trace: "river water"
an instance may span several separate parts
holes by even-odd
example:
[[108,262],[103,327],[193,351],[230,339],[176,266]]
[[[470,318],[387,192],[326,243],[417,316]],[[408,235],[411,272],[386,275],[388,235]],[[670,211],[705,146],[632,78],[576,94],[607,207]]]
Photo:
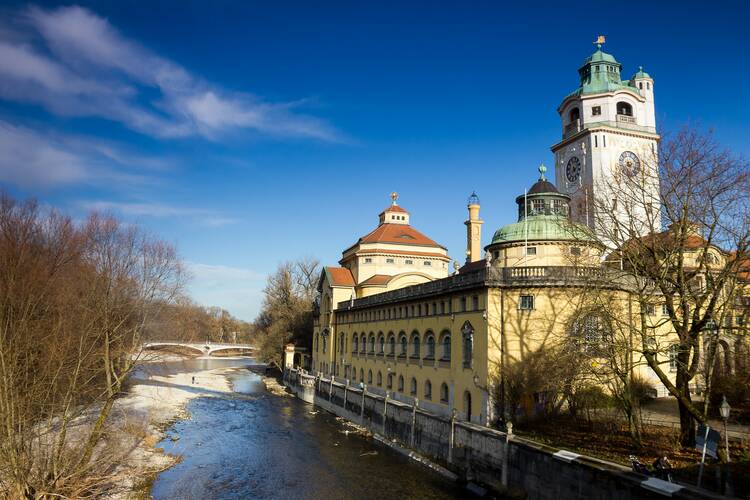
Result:
[[187,406],[191,418],[176,422],[168,431],[167,436],[159,445],[167,453],[181,456],[180,463],[160,474],[153,485],[152,494],[155,499],[271,498],[356,499],[379,498],[450,498],[467,496],[467,491],[378,442],[347,431],[352,429],[334,416],[294,398],[273,395],[266,391],[260,377],[245,368],[254,362],[249,359],[222,359],[218,358],[165,362],[163,368],[175,373],[224,367],[239,367],[231,377],[235,393],[228,396],[194,398]]

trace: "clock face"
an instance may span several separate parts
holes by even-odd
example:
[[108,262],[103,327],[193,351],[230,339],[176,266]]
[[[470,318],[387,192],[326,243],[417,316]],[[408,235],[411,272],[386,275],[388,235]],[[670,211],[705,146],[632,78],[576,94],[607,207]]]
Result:
[[619,167],[626,175],[631,176],[638,174],[640,171],[640,161],[637,155],[630,151],[625,151],[620,155],[619,162]]
[[568,160],[566,167],[566,176],[569,182],[576,182],[580,177],[581,167],[581,163],[578,157],[573,157]]

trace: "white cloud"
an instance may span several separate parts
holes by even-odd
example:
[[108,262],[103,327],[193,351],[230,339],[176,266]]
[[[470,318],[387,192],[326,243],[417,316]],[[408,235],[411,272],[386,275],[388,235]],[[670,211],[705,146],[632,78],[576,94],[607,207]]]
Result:
[[198,302],[207,306],[218,306],[224,308],[237,317],[251,322],[258,314],[262,297],[262,292],[265,282],[265,276],[251,269],[192,262],[185,262],[186,266],[192,275],[192,279],[189,285],[191,296]]
[[[0,31],[0,98],[39,104],[54,113],[69,116],[96,116],[116,121],[136,131],[158,137],[185,137],[199,135],[215,139],[219,134],[243,129],[276,136],[303,137],[329,141],[342,141],[341,134],[322,120],[291,110],[298,107],[299,103],[267,103],[249,93],[231,93],[192,74],[178,64],[160,56],[122,35],[105,19],[82,7],[72,6],[50,10],[34,7],[26,10],[21,22],[11,27],[40,39],[43,43],[30,44],[31,36],[17,36],[7,29]],[[155,89],[158,95],[157,99],[143,97],[145,93],[152,94]]]
[[237,218],[225,216],[212,210],[190,207],[185,207],[161,203],[147,202],[123,202],[103,200],[96,200],[79,202],[79,206],[85,210],[103,212],[116,212],[127,216],[138,217],[188,217],[195,222],[205,227],[223,227],[241,222]]

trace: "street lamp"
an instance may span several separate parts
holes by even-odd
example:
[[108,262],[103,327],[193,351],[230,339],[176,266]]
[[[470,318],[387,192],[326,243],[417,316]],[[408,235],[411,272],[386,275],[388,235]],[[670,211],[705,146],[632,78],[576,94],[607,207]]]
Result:
[[730,460],[727,429],[727,422],[731,412],[731,408],[724,394],[722,402],[719,408],[720,414],[724,421],[724,427],[725,441],[727,461],[729,464]]

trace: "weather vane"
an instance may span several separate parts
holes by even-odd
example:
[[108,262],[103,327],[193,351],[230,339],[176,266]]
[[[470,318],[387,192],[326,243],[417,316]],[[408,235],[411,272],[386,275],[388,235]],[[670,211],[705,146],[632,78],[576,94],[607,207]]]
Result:
[[604,44],[606,40],[606,39],[605,35],[599,35],[594,43],[595,44],[596,44],[598,49],[601,49],[602,44]]
[[392,201],[392,205],[397,205],[398,195],[396,191],[392,192],[390,196]]

